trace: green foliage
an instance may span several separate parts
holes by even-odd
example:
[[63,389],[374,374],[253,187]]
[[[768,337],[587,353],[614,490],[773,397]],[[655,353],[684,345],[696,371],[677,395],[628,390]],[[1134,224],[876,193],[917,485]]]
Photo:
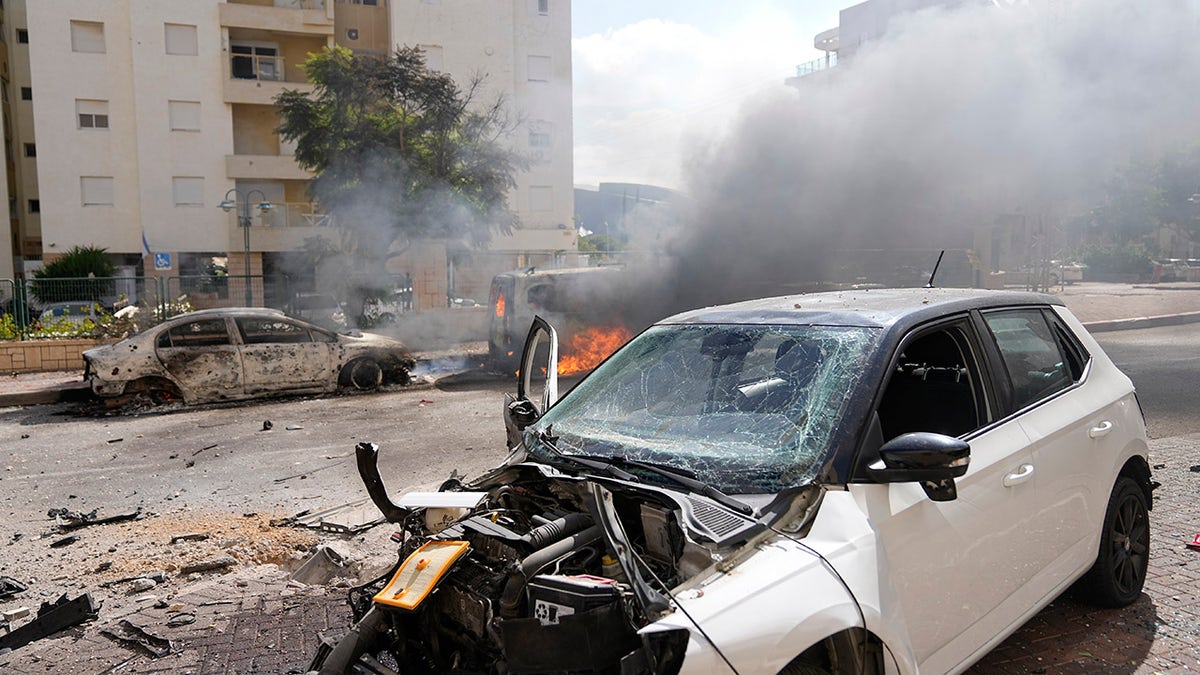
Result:
[[30,288],[32,294],[41,303],[75,300],[98,300],[113,293],[114,285],[111,279],[115,272],[115,267],[106,254],[106,249],[92,246],[74,246],[66,253],[35,272]]
[[1140,244],[1128,244],[1094,247],[1084,251],[1080,261],[1085,263],[1091,272],[1103,274],[1124,274],[1145,275],[1151,272],[1153,265],[1151,258]]
[[8,313],[0,314],[0,340],[14,340],[18,338],[19,333],[17,324],[13,315]]
[[606,253],[612,251],[619,251],[625,249],[625,244],[621,239],[601,234],[594,234],[579,237],[578,251],[583,252],[589,252]]
[[325,210],[357,235],[353,248],[359,256],[383,259],[393,242],[428,238],[469,239],[477,243],[488,240],[493,232],[508,232],[515,219],[506,202],[507,193],[515,184],[514,173],[526,163],[499,140],[514,128],[506,117],[502,98],[483,106],[476,99],[482,80],[477,78],[463,91],[448,75],[427,69],[420,49],[402,48],[388,56],[356,55],[346,48],[332,47],[310,56],[303,67],[316,90],[311,94],[287,90],[276,99],[282,121],[278,131],[282,139],[296,144],[295,157],[300,165],[316,173],[309,190]]
[[1190,200],[1200,189],[1200,144],[1189,148],[1173,150],[1155,161],[1135,159],[1117,171],[1105,185],[1103,202],[1091,208],[1085,220],[1093,236],[1120,243],[1131,242],[1153,234],[1162,225],[1176,225],[1189,229],[1194,238],[1200,238],[1200,204]]

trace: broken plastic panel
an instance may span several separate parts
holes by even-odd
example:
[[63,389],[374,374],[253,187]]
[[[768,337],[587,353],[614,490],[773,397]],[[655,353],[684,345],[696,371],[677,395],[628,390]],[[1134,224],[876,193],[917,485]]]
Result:
[[372,600],[376,603],[409,610],[415,609],[436,586],[453,565],[470,547],[467,541],[429,541],[409,556],[389,582]]

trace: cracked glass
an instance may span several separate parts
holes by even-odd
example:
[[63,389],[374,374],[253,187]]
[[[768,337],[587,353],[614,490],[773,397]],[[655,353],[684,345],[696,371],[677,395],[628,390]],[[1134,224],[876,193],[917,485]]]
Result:
[[[544,415],[530,430],[549,433],[559,452],[650,461],[684,469],[722,491],[743,494],[776,492],[784,487],[811,482],[820,471],[842,412],[858,381],[877,330],[858,327],[725,325],[662,325],[646,331],[613,356]],[[529,433],[524,440],[533,458],[554,461],[551,453],[541,446],[538,433]]]

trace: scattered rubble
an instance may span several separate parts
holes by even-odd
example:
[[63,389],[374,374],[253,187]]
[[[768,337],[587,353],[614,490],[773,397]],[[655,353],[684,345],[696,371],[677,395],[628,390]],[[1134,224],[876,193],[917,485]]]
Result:
[[95,619],[101,606],[93,600],[90,594],[85,593],[72,600],[68,600],[68,596],[65,592],[55,603],[43,603],[34,619],[28,623],[0,637],[0,651],[11,649],[15,650],[32,642],[54,634],[67,628]]
[[166,656],[174,651],[174,647],[169,640],[153,634],[143,627],[135,625],[127,619],[123,619],[114,626],[109,626],[102,629],[101,633],[124,643],[139,646],[155,657]]
[[97,517],[98,508],[86,514],[72,511],[65,508],[52,509],[47,512],[48,517],[54,519],[60,530],[67,531],[95,525],[135,520],[141,517],[142,513],[140,509],[135,511],[102,518]]

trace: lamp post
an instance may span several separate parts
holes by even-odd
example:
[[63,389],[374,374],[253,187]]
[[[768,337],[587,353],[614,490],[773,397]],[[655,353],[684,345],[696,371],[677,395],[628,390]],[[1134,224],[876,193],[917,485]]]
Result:
[[[252,220],[250,210],[252,197],[257,193],[261,197],[261,201],[255,206],[264,214],[274,206],[267,201],[265,193],[257,189],[250,190],[244,194],[235,188],[231,188],[226,193],[223,200],[218,206],[227,213],[238,208],[238,220],[244,234],[244,268],[245,306],[253,306],[250,278],[250,228]],[[232,194],[234,199],[229,199]]]

